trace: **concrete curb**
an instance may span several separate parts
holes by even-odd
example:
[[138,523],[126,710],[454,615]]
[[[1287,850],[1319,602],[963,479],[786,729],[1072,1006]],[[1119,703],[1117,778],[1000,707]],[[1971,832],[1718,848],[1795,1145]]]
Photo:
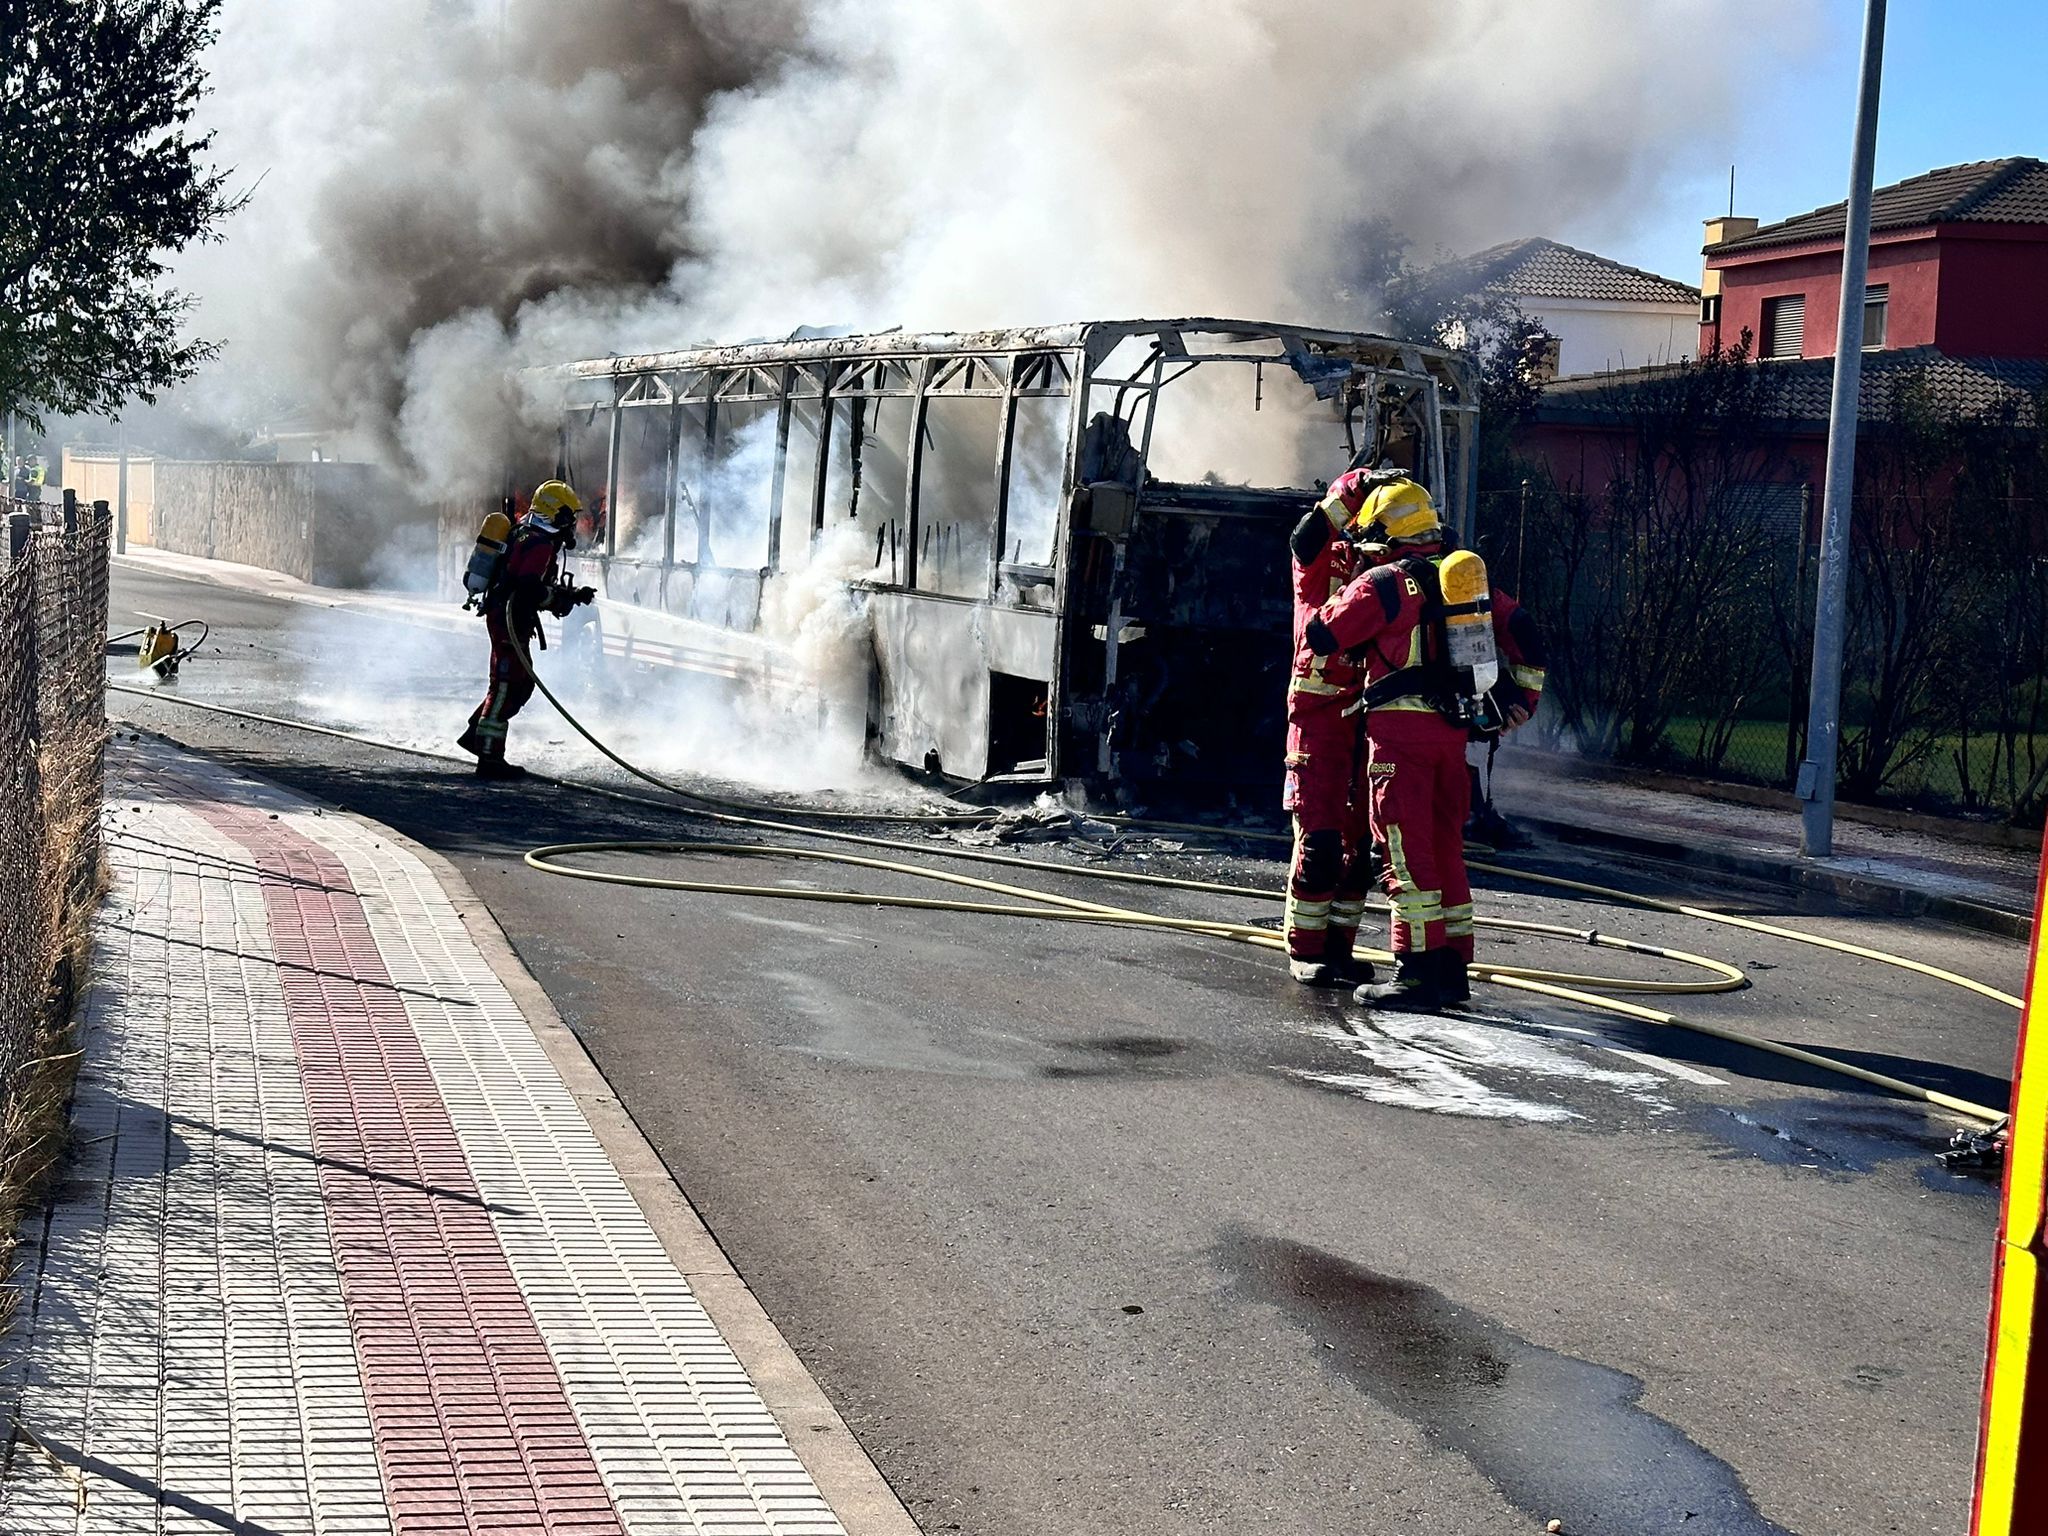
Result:
[[479,950],[507,989],[668,1254],[740,1362],[804,1466],[851,1536],[920,1536],[917,1524],[718,1244],[588,1053],[519,957],[488,908],[448,859],[381,822],[354,812],[340,812],[417,856],[440,883]]
[[1729,848],[1660,838],[1517,811],[1511,817],[1517,824],[1560,841],[1745,876],[1795,890],[1825,895],[1889,915],[1926,918],[2025,943],[2032,935],[2033,915],[1887,881],[1862,873],[1808,862],[1740,852]]

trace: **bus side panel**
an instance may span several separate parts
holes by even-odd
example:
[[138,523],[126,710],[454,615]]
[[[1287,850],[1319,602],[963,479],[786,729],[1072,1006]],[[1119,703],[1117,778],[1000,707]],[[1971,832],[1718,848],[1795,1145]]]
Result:
[[885,758],[918,769],[935,766],[949,778],[976,780],[987,774],[990,690],[986,632],[987,609],[972,604],[936,602],[903,592],[875,590],[869,599],[880,686],[879,750]]

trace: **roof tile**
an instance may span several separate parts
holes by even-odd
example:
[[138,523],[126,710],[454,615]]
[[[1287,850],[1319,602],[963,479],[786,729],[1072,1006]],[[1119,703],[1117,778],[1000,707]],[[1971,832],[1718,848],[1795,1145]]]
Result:
[[[1872,204],[1872,230],[1892,230],[1957,222],[2048,223],[2048,163],[2031,157],[2010,157],[1935,169],[1875,191]],[[1752,234],[1706,248],[1712,256],[1778,245],[1840,238],[1846,226],[1845,204],[1839,202],[1760,228]]]
[[[1902,380],[1925,375],[1939,400],[1952,403],[1965,415],[1973,416],[2008,407],[2017,408],[2026,421],[2048,388],[2048,359],[1953,358],[1930,346],[1867,354],[1863,364],[1858,416],[1865,422],[1881,420],[1889,410],[1894,387]],[[1690,364],[1675,364],[1563,379],[1548,385],[1536,410],[1540,421],[1593,424],[1612,419],[1624,393],[1633,386],[1670,376]],[[1751,366],[1773,370],[1783,383],[1785,413],[1795,425],[1824,428],[1829,413],[1833,378],[1833,358],[1819,358],[1758,362]]]
[[1512,241],[1428,268],[1415,281],[1428,291],[1492,292],[1511,297],[1695,304],[1700,292],[1689,285],[1539,236]]

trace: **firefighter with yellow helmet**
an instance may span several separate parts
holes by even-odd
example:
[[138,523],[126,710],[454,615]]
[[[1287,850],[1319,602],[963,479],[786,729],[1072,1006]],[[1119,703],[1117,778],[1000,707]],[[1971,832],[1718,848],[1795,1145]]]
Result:
[[1374,486],[1356,518],[1375,562],[1304,624],[1304,643],[1317,655],[1350,657],[1363,664],[1370,830],[1382,862],[1381,883],[1392,904],[1391,935],[1397,970],[1391,978],[1358,988],[1358,1001],[1429,1011],[1468,1000],[1474,929],[1471,893],[1463,856],[1463,830],[1471,805],[1464,750],[1469,738],[1514,729],[1535,712],[1543,683],[1543,645],[1532,618],[1508,595],[1493,589],[1478,555],[1455,547],[1426,488],[1406,478]]
[[477,756],[477,776],[490,780],[523,776],[525,770],[506,761],[508,725],[534,692],[529,644],[536,637],[547,646],[539,618],[544,611],[560,619],[595,596],[593,588],[575,586],[562,577],[559,557],[574,546],[575,525],[584,505],[569,484],[554,478],[536,488],[526,513],[515,522],[504,512],[486,518],[465,581],[471,606],[481,609],[491,641],[489,688],[457,744]]

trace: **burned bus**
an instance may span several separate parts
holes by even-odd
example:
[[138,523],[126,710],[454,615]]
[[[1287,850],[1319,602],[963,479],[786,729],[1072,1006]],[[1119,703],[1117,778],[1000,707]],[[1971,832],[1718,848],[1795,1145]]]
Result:
[[1452,353],[1384,337],[1219,319],[1113,321],[977,334],[833,336],[593,360],[551,372],[562,420],[558,467],[596,510],[578,574],[598,587],[602,644],[612,655],[723,672],[757,686],[790,686],[763,619],[776,613],[779,587],[828,574],[854,591],[866,612],[870,748],[879,758],[960,781],[1079,782],[1098,793],[1143,797],[1167,787],[1268,790],[1279,778],[1290,618],[1288,531],[1332,477],[1353,464],[1400,464],[1428,485],[1451,521],[1470,533],[1477,417],[1474,381]]

